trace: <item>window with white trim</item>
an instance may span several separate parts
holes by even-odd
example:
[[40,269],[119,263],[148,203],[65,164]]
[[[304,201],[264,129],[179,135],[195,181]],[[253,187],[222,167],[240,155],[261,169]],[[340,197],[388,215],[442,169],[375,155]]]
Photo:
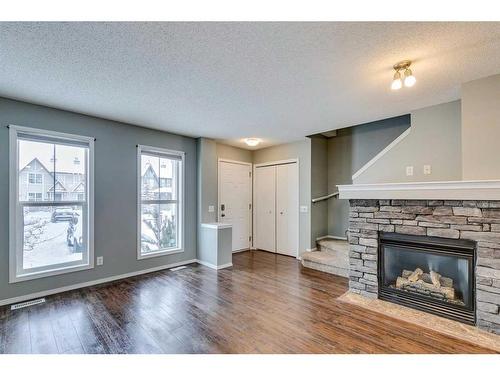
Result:
[[182,251],[183,241],[183,181],[184,153],[180,152],[139,145],[138,150],[138,259]]
[[[10,126],[10,248],[10,282],[16,282],[86,269],[93,267],[93,147],[94,139],[86,137],[22,127]],[[66,177],[78,175],[78,193],[69,183],[74,180]]]

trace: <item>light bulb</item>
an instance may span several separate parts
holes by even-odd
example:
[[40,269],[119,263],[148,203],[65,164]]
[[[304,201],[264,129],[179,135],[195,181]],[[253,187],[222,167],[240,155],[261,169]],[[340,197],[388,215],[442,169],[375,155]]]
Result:
[[397,90],[401,88],[402,87],[402,83],[401,76],[398,70],[394,75],[392,84],[391,85],[391,89],[393,90]]
[[410,69],[406,69],[404,75],[404,83],[405,87],[411,87],[416,83],[416,79],[413,75],[411,70]]
[[260,139],[254,138],[246,138],[244,141],[248,146],[253,147],[257,146],[260,142]]

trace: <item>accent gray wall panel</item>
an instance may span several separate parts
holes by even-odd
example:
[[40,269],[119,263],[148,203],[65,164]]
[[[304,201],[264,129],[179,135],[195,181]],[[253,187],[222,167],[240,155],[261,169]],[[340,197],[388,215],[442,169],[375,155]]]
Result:
[[[8,99],[0,98],[0,170],[3,176],[0,185],[0,300],[9,298],[147,269],[196,258],[196,206],[197,202],[196,187],[196,166],[197,152],[195,139],[140,127]],[[104,256],[104,265],[88,270],[12,284],[8,284],[9,216],[9,196],[8,181],[9,161],[8,124],[45,129],[88,136],[97,138],[95,145],[95,256]],[[185,233],[184,252],[175,254],[137,261],[137,170],[136,166],[137,144],[142,144],[186,152],[185,167]]]
[[[343,184],[352,184],[352,175],[371,159],[375,156],[407,129],[410,127],[410,115],[406,115],[378,121],[338,130],[337,136],[333,137],[328,140],[328,188],[329,192],[333,192],[337,190],[336,185]],[[345,237],[345,232],[348,227],[349,205],[348,201],[335,199],[328,200],[328,234],[334,236]]]
[[[311,137],[311,198],[317,198],[329,194],[328,185],[328,139],[322,136]],[[317,238],[328,235],[328,201],[324,200],[316,203],[311,203],[311,241],[314,245]]]

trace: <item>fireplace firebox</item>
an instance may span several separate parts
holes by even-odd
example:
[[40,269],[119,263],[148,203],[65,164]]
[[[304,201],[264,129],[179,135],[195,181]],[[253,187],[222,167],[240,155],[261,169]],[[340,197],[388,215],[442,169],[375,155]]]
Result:
[[469,240],[453,239],[390,233],[380,233],[380,243],[378,249],[378,295],[380,299],[396,303],[473,325],[475,324],[475,243]]

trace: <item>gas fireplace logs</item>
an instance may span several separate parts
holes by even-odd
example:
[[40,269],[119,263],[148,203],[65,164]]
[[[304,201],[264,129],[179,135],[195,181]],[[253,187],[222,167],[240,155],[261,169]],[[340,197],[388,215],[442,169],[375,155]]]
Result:
[[397,278],[395,288],[410,291],[440,299],[448,300],[449,302],[460,303],[459,299],[456,297],[452,279],[445,277],[434,271],[430,271],[430,273],[424,273],[422,269],[418,268],[413,271],[405,270],[402,271],[402,276]]

